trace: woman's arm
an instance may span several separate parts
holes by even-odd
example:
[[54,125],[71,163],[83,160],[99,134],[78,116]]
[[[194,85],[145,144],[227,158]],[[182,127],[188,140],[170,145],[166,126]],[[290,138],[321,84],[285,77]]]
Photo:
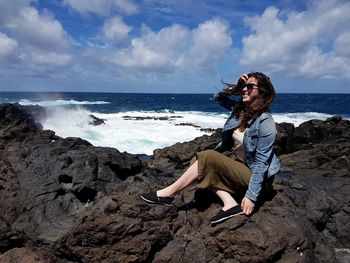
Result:
[[271,116],[259,120],[261,121],[258,133],[257,144],[255,152],[254,159],[251,169],[252,169],[252,175],[249,184],[248,189],[245,196],[252,201],[256,201],[261,191],[262,185],[264,180],[273,156],[273,147],[276,135],[276,126],[274,121]]
[[228,97],[232,95],[233,94],[228,93],[223,90],[215,94],[213,98],[219,105],[231,111],[236,104],[238,102],[235,100],[233,100]]
[[261,120],[257,141],[257,145],[254,158],[253,164],[251,168],[252,173],[246,194],[241,203],[242,211],[243,209],[244,214],[249,215],[254,211],[255,203],[261,191],[263,182],[273,156],[273,145],[275,140],[276,134],[276,130],[275,123],[272,118],[273,117],[268,117]]
[[228,97],[233,96],[240,96],[242,93],[242,89],[248,78],[248,74],[244,74],[242,75],[241,75],[237,82],[237,84],[228,84],[222,81],[222,83],[226,85],[226,86],[223,90],[219,92],[214,95],[214,99],[218,104],[227,109],[231,111],[238,101],[238,98],[237,100],[233,100]]

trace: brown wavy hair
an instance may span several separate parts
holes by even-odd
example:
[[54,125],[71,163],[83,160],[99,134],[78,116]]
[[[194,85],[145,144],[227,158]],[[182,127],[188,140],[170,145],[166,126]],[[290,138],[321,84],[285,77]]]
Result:
[[[236,118],[240,118],[240,124],[239,128],[241,132],[246,129],[248,125],[248,121],[255,118],[259,116],[265,112],[270,112],[270,106],[272,103],[275,96],[275,90],[271,82],[269,77],[264,74],[260,72],[252,72],[247,74],[249,78],[254,77],[257,81],[258,88],[259,92],[259,95],[257,99],[253,101],[253,103],[248,106],[243,102],[242,98],[237,104],[234,109],[234,113]],[[245,82],[240,79],[237,84],[237,88],[243,90]]]

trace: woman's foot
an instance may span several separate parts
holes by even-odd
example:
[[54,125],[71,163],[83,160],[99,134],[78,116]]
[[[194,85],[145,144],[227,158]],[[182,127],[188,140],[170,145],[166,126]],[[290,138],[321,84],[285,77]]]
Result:
[[227,210],[220,210],[217,215],[216,215],[212,218],[211,219],[211,223],[214,224],[222,222],[230,218],[238,215],[243,214],[243,212],[240,206],[241,205],[237,205],[230,208]]
[[157,196],[157,193],[152,191],[152,192],[141,194],[141,198],[147,202],[149,203],[156,204],[161,204],[172,205],[174,200],[174,197],[163,197]]

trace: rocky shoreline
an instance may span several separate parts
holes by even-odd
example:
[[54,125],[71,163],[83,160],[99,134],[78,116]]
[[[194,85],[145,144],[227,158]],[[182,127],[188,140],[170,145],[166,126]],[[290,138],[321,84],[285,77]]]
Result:
[[177,196],[174,206],[149,205],[139,198],[140,193],[169,184],[186,169],[195,152],[212,148],[220,139],[220,130],[185,143],[179,143],[167,148],[155,150],[153,158],[143,161],[136,155],[119,152],[116,148],[96,147],[79,138],[59,138],[53,131],[43,130],[37,118],[44,113],[41,107],[27,107],[11,104],[1,104],[0,112],[0,262],[212,262],[350,262],[350,122],[337,115],[325,121],[313,120],[304,123],[297,127],[287,123],[278,124],[278,135],[275,148],[282,163],[281,174],[275,179],[273,195],[251,216],[238,216],[216,226],[210,226],[209,220],[220,207],[219,201],[210,191],[198,190],[194,187]]

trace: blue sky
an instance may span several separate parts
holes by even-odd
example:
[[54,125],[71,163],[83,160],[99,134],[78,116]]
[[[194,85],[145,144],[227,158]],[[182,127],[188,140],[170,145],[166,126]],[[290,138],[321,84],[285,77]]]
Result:
[[262,71],[270,76],[278,92],[313,93],[350,93],[350,2],[346,0],[271,1],[263,0],[249,1],[223,0],[20,0],[1,0],[0,5],[0,91],[58,91],[184,93],[213,93],[222,87],[220,80],[234,83],[243,72]]

